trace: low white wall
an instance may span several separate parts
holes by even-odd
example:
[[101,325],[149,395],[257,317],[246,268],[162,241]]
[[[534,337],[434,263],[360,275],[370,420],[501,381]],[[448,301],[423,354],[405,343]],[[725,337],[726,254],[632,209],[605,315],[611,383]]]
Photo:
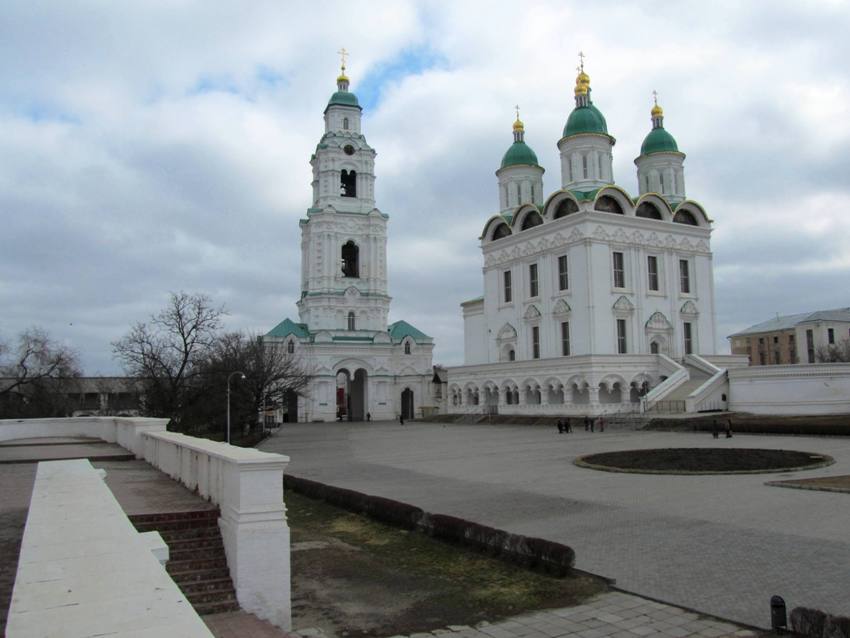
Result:
[[210,632],[152,552],[150,540],[137,532],[103,481],[104,473],[94,469],[88,460],[39,462],[23,539],[6,630],[7,638],[38,636],[95,636],[151,635],[180,638],[213,638]]
[[145,460],[219,506],[221,513],[219,521],[230,571],[240,605],[245,609],[287,630],[291,629],[290,538],[283,498],[283,472],[289,461],[289,457],[169,432],[149,432],[142,435]]
[[139,435],[143,432],[166,431],[167,419],[132,417],[73,417],[69,418],[24,419],[10,419],[0,420],[0,442],[30,438],[65,437],[81,437],[98,438],[107,442],[116,443],[132,452],[140,459],[143,453],[143,442]]
[[754,366],[728,370],[730,386],[730,410],[760,414],[835,414],[850,413],[850,363],[832,364]]

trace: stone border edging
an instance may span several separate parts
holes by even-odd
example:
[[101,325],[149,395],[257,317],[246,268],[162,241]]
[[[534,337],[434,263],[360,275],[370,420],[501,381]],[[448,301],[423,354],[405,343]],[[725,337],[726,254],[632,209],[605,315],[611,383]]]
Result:
[[806,485],[794,482],[790,481],[769,481],[765,482],[765,485],[770,486],[813,491],[821,491],[837,493],[850,493],[850,488],[823,486]]
[[[451,516],[426,512],[420,508],[406,503],[333,486],[284,473],[283,481],[284,487],[351,512],[364,515],[384,523],[413,531],[418,531],[443,541],[465,546],[528,568],[535,568],[559,576],[564,576],[574,571],[585,573],[574,568],[575,552],[571,547],[549,540],[512,533]],[[594,575],[606,581],[611,580]]]
[[[823,457],[823,461],[809,465],[768,469],[750,470],[699,471],[677,470],[659,470],[628,468],[621,468],[613,466],[595,464],[586,461],[585,458],[604,453],[596,453],[577,457],[573,462],[576,466],[584,468],[615,473],[670,475],[696,476],[703,475],[733,475],[779,473],[784,472],[819,469],[836,463],[834,458],[826,454],[816,455]],[[664,448],[647,448],[647,450],[618,450],[618,452],[627,452],[646,451],[650,449],[666,449]]]

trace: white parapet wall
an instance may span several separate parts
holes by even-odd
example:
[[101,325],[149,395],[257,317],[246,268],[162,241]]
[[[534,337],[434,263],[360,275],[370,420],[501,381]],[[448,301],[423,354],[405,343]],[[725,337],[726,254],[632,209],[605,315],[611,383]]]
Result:
[[6,630],[7,638],[91,636],[156,636],[166,638],[213,638],[211,633],[167,573],[155,554],[161,552],[161,543],[154,538],[137,532],[103,481],[104,473],[93,468],[88,460],[39,462],[23,538]]
[[850,414],[850,363],[829,364],[753,366],[728,370],[730,410],[760,414],[793,415],[818,414]]
[[0,442],[18,439],[57,437],[76,437],[97,438],[107,442],[116,443],[135,454],[140,459],[143,453],[143,442],[140,437],[142,432],[165,431],[169,419],[130,417],[73,417],[69,418],[12,419],[0,420]]
[[241,607],[287,630],[291,629],[290,534],[286,520],[283,496],[283,473],[289,461],[287,456],[263,452],[170,432],[149,432],[142,435],[145,460],[219,506],[221,514],[219,521],[229,568]]

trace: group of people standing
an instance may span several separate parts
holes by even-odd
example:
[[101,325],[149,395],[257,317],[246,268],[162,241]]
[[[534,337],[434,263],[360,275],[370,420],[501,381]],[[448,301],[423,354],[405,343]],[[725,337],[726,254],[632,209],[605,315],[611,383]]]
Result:
[[[583,419],[584,429],[587,432],[594,432],[598,426],[600,432],[604,431],[605,424],[604,417],[600,415],[599,417],[591,417],[586,415]],[[558,419],[557,424],[557,430],[559,434],[570,433],[573,431],[570,417],[565,418],[567,419]]]

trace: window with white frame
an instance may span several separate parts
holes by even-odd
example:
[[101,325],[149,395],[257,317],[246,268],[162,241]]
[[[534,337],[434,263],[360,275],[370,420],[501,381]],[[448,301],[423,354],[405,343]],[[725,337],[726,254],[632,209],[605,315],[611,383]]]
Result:
[[295,349],[295,345],[293,340],[289,340],[287,343],[287,353],[292,354],[294,353]]
[[623,354],[627,353],[626,319],[616,319],[617,335],[617,343],[618,353]]
[[569,287],[568,262],[567,255],[560,255],[557,260],[558,268],[558,289],[562,291],[568,289]]
[[529,264],[529,297],[537,297],[539,293],[538,264]]
[[561,329],[561,336],[562,356],[570,356],[570,339],[569,322],[565,321],[560,323]]
[[647,258],[648,286],[649,291],[659,291],[658,257],[650,254]]
[[691,292],[691,288],[689,266],[689,261],[686,259],[679,259],[680,283],[680,292],[687,294]]
[[625,288],[625,278],[624,253],[616,251],[612,253],[613,267],[613,284],[615,288]]
[[351,331],[355,330],[355,313],[352,311],[348,313],[347,320],[347,328],[350,332]]
[[684,348],[685,354],[693,354],[693,346],[692,323],[690,322],[683,322]]
[[404,354],[406,355],[410,355],[411,353],[411,345],[410,341],[405,341],[404,346]]
[[540,330],[539,326],[532,326],[531,334],[532,338],[532,356],[535,360],[540,358]]
[[503,272],[503,282],[504,302],[509,304],[512,300],[512,278],[510,269]]

